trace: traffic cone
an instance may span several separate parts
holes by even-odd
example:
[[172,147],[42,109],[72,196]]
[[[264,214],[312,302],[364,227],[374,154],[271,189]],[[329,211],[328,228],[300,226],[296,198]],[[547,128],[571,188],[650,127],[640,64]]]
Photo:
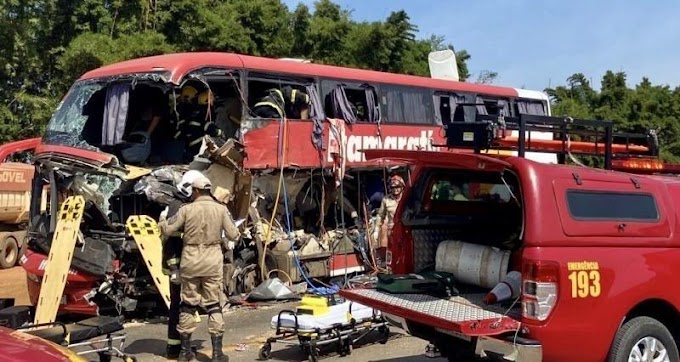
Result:
[[492,304],[516,297],[519,295],[521,283],[521,273],[517,271],[512,271],[506,275],[500,283],[499,283],[485,296],[484,301],[487,304]]

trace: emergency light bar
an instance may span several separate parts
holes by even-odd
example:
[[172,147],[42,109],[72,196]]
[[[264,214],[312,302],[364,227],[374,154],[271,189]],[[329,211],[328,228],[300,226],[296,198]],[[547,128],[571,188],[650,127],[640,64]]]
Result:
[[674,164],[666,163],[659,159],[645,158],[626,158],[624,159],[618,159],[612,160],[612,170],[644,174],[680,174],[680,164]]
[[[516,151],[519,157],[524,157],[527,152],[539,152],[556,153],[563,157],[568,154],[604,157],[605,169],[611,169],[613,160],[622,156],[635,156],[658,157],[658,141],[654,132],[645,134],[623,133],[613,133],[613,121],[601,120],[588,120],[523,114],[517,117],[508,117],[493,115],[478,115],[474,122],[452,122],[444,126],[447,140],[446,146],[450,148],[468,148],[479,154],[482,150],[503,150]],[[547,132],[553,134],[553,139],[532,139],[532,132]],[[616,164],[623,167],[621,163]]]

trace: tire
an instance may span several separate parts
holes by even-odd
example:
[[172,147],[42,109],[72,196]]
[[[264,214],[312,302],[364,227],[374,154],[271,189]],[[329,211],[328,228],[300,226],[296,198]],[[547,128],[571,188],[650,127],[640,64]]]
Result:
[[271,356],[272,347],[270,343],[266,343],[259,349],[258,354],[259,361],[260,360],[268,360],[272,357]]
[[378,331],[380,335],[379,343],[381,344],[385,344],[388,342],[390,335],[390,331],[389,327],[385,326],[382,326],[378,328]]
[[18,260],[19,254],[19,250],[17,240],[12,236],[8,235],[3,238],[0,242],[0,269],[6,269],[15,266]]
[[639,353],[649,352],[649,348],[652,347],[652,342],[656,342],[654,351],[655,355],[665,350],[666,358],[661,361],[680,361],[678,349],[673,336],[665,325],[650,317],[643,316],[634,318],[626,322],[616,333],[608,359],[609,362],[624,362],[629,361],[629,357]]
[[111,362],[112,358],[110,352],[100,352],[98,353],[99,357],[99,362]]
[[439,349],[441,356],[447,358],[450,362],[469,361],[476,361],[477,359],[475,354],[475,350],[471,343],[469,342],[452,337],[451,339],[447,339],[444,343],[435,343],[435,346]]

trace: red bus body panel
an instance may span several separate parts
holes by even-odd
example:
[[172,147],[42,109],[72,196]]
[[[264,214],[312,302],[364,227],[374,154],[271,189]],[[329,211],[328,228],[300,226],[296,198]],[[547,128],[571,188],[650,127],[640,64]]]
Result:
[[200,68],[210,68],[243,69],[270,73],[289,74],[298,76],[321,77],[350,80],[360,80],[364,82],[385,83],[408,86],[414,86],[437,89],[444,91],[455,91],[487,94],[503,97],[518,97],[517,91],[513,88],[436,79],[424,77],[398,74],[325,65],[305,63],[268,58],[249,56],[231,53],[205,52],[170,54],[134,59],[102,67],[85,73],[80,79],[86,79],[101,78],[125,74],[157,72],[168,73],[170,81],[177,84],[189,73]]

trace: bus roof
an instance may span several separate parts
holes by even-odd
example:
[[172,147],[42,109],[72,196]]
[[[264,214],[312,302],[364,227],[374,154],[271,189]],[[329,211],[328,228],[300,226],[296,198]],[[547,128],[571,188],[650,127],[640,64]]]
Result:
[[325,65],[243,55],[232,53],[210,52],[191,52],[189,53],[176,53],[140,58],[116,63],[98,68],[85,73],[80,79],[89,79],[113,76],[122,74],[155,72],[164,71],[170,74],[170,81],[177,84],[190,72],[204,67],[215,67],[254,70],[292,75],[314,77],[324,77],[334,79],[353,80],[370,83],[384,83],[407,86],[415,86],[446,91],[455,91],[476,93],[506,97],[518,97],[518,90],[513,88],[436,79],[424,77]]

